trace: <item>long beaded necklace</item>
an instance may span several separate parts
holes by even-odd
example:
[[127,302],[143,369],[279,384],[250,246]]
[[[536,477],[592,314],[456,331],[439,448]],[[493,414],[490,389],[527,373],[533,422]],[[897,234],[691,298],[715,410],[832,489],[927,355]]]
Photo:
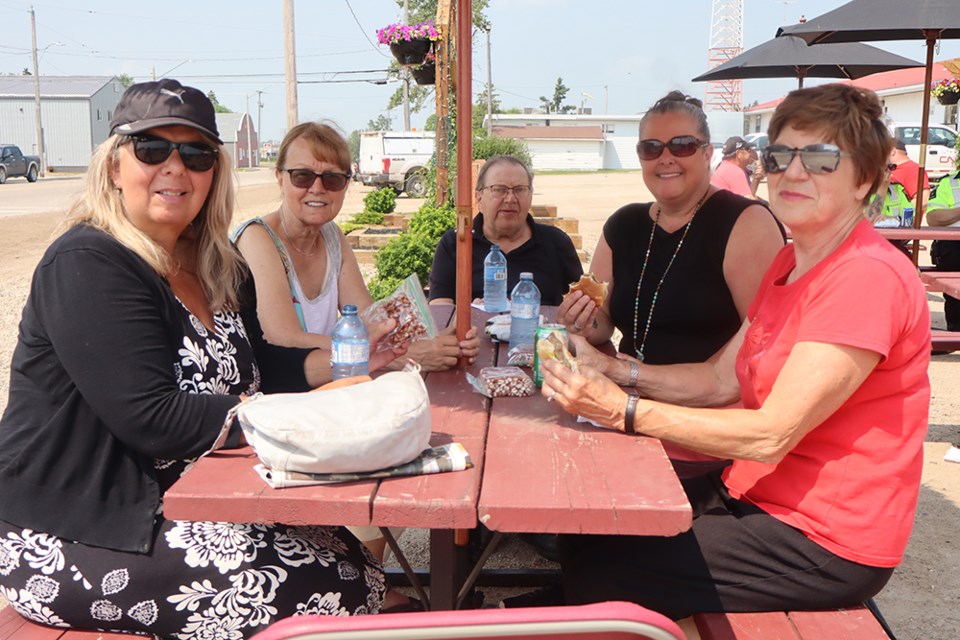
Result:
[[278,212],[279,214],[281,231],[288,245],[290,246],[301,255],[305,257],[312,257],[316,255],[318,249],[319,231],[314,237],[311,243],[313,251],[308,252],[298,247],[293,241],[287,231],[285,225],[283,213],[283,207],[281,207]]
[[[636,349],[637,359],[642,362],[644,358],[644,351],[660,289],[666,277],[684,242],[693,220],[705,201],[709,192],[709,186],[694,208],[690,219],[685,225],[680,239],[654,291],[643,334],[639,345]],[[663,207],[657,204],[657,212],[651,231],[637,287],[634,308],[634,339],[635,347],[639,337],[639,309],[640,291],[651,252],[652,244]]]

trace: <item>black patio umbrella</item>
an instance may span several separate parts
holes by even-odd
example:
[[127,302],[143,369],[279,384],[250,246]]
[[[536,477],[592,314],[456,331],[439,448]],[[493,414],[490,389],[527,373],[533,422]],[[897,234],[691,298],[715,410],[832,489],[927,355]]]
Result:
[[[922,179],[926,158],[926,149],[929,114],[930,87],[932,76],[934,45],[938,39],[960,39],[960,0],[853,0],[836,9],[802,23],[779,29],[777,36],[796,36],[802,38],[810,45],[834,43],[891,40],[924,40],[927,46],[921,131],[920,166],[918,174],[918,182]],[[921,216],[914,216],[914,226],[920,226]],[[916,210],[920,211],[920,190],[918,190]],[[917,247],[915,242],[913,254],[916,261]]]
[[694,78],[693,81],[705,81],[762,78],[796,77],[801,89],[805,77],[853,79],[877,73],[912,67],[922,67],[924,64],[871,46],[858,43],[828,44],[809,46],[800,38],[783,36],[775,38],[748,50],[703,74]]

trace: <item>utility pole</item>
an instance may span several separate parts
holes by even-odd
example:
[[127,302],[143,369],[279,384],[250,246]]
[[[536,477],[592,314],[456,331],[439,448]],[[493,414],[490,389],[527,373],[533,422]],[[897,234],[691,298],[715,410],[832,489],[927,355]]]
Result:
[[247,168],[253,168],[252,143],[253,132],[252,129],[252,118],[249,111],[249,100],[250,94],[245,95],[246,103],[246,111],[243,118],[247,121],[246,134],[247,132]]
[[[402,92],[403,98],[403,123],[404,131],[410,131],[411,127],[410,120],[409,85],[410,72],[406,65],[401,67]],[[409,24],[409,11],[408,0],[404,0],[403,7],[403,24]]]
[[297,84],[295,34],[294,11],[293,0],[283,0],[283,22],[285,63],[287,131],[291,129],[297,125],[299,120],[298,111]]
[[262,103],[261,98],[262,90],[257,90],[258,121],[257,125],[258,145],[259,149],[258,150],[258,155],[263,145],[262,137],[263,137],[261,126],[262,108]]
[[46,166],[41,113],[40,87],[35,19],[35,14],[32,5],[30,9],[32,40],[32,55],[34,82],[35,104],[35,119],[37,135],[37,148],[40,161],[39,174],[41,177],[45,176]]
[[609,113],[608,108],[608,85],[604,85],[604,114],[608,114]]
[[492,138],[492,81],[490,36],[491,26],[488,22],[485,31],[486,31],[487,75],[486,101],[487,103],[487,136]]

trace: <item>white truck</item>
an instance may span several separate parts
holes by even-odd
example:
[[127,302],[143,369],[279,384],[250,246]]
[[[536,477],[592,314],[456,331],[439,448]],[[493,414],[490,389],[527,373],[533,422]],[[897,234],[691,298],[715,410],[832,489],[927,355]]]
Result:
[[[955,147],[958,134],[955,130],[946,125],[938,124],[929,124],[928,129],[927,154],[925,168],[931,183],[943,176],[954,171],[957,166],[957,152]],[[919,163],[919,158],[921,123],[917,122],[897,122],[890,127],[892,136],[904,140],[908,156],[912,160]]]
[[399,194],[405,192],[411,197],[422,197],[426,189],[423,173],[435,150],[435,134],[431,132],[417,132],[365,131],[360,133],[360,144],[355,179],[366,185],[381,187],[390,186]]

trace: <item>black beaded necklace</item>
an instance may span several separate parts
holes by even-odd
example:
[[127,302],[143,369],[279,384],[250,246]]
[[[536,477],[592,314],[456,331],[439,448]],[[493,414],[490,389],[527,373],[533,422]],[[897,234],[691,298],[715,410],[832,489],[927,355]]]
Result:
[[[709,186],[694,208],[690,219],[685,225],[680,239],[655,289],[647,317],[642,339],[639,335],[639,305],[640,291],[650,255],[655,232],[658,225],[662,208],[658,202],[656,216],[652,226],[643,264],[637,285],[634,309],[634,341],[637,358],[641,363],[644,359],[644,351],[660,289],[666,277],[684,242],[694,218],[707,198],[710,190]],[[639,341],[639,347],[636,346]]]

